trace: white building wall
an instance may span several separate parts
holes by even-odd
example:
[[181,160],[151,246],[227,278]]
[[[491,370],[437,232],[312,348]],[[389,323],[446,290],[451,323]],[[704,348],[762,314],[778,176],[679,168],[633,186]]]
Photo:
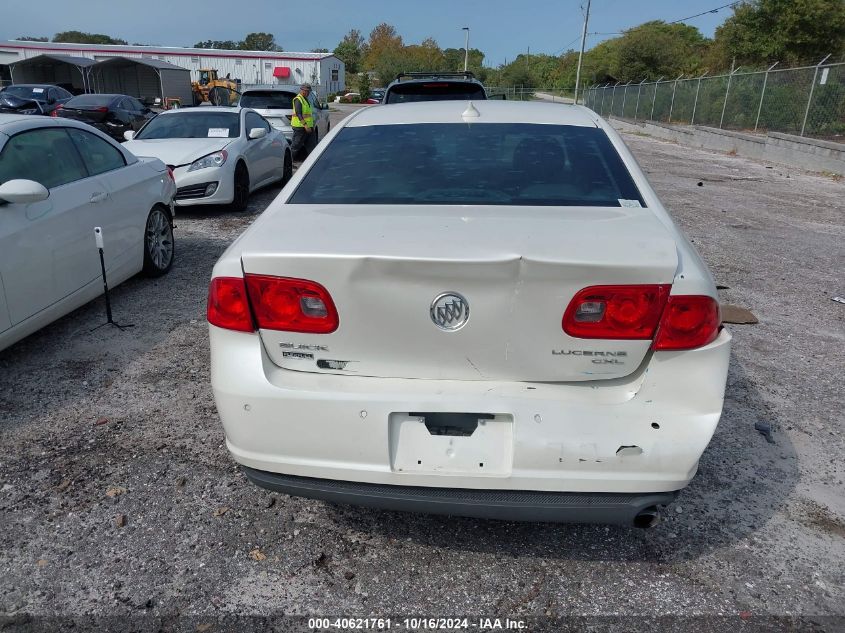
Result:
[[[47,53],[82,56],[99,61],[116,57],[143,58],[154,58],[190,70],[192,80],[197,81],[200,68],[215,68],[221,77],[240,79],[243,84],[299,84],[306,82],[314,84],[322,95],[342,89],[345,85],[343,63],[334,56],[321,58],[315,54],[288,52],[247,55],[239,55],[237,51],[211,51],[207,49],[82,45],[42,44],[34,43],[0,42],[0,64],[5,64]],[[277,78],[272,74],[275,67],[290,67],[290,76],[286,78]],[[337,66],[340,79],[336,82],[331,81],[331,69]]]

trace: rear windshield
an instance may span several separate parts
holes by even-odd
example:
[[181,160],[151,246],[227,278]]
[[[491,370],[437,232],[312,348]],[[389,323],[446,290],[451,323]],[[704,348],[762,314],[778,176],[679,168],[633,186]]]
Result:
[[69,108],[78,107],[101,106],[107,106],[115,99],[114,95],[85,94],[74,97],[64,106]]
[[216,112],[211,109],[206,112],[196,112],[170,113],[157,116],[148,122],[134,138],[138,139],[195,138],[236,138],[240,136],[240,114],[231,112]]
[[240,100],[240,106],[258,109],[292,109],[292,99],[299,93],[295,92],[275,91],[252,91],[243,94]]
[[23,99],[26,99],[40,101],[46,101],[47,95],[47,88],[42,87],[11,86],[6,88],[2,92],[3,95],[9,95]]
[[389,89],[385,103],[399,103],[423,101],[456,100],[473,100],[486,99],[486,94],[483,86],[474,83],[464,82],[454,82],[433,81],[429,82],[415,82],[404,84],[398,84]]
[[646,206],[625,165],[603,130],[589,127],[530,124],[449,123],[445,124],[409,124],[343,128],[327,147],[306,175],[289,202],[295,204],[406,204],[564,206]]

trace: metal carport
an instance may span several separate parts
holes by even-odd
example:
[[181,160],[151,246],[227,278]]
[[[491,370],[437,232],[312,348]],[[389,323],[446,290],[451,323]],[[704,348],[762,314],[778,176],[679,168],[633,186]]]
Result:
[[91,78],[97,92],[125,94],[136,97],[147,103],[152,103],[156,98],[160,98],[163,104],[165,99],[179,99],[182,105],[191,105],[193,101],[190,74],[189,70],[160,60],[147,58],[114,57],[97,63],[91,68]]
[[89,72],[95,64],[94,60],[88,58],[68,55],[43,54],[34,57],[15,62],[9,65],[12,82],[15,84],[40,83],[61,85],[75,93],[92,91]]

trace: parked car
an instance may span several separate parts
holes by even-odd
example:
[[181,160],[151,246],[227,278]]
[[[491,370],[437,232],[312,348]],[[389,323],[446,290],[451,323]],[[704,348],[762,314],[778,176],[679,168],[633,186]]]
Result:
[[113,287],[141,271],[155,277],[170,270],[174,256],[172,201],[176,187],[164,163],[155,159],[139,159],[103,134],[82,123],[66,119],[0,114],[0,293],[0,350],[99,296],[104,291],[93,227],[101,227],[104,241],[104,255],[109,285]]
[[47,84],[16,84],[0,90],[0,112],[9,113],[50,115],[56,108],[60,107],[73,97],[71,93],[60,87]]
[[356,103],[360,102],[360,93],[356,92],[349,92],[339,97],[339,101],[343,103]]
[[583,107],[540,103],[444,101],[362,109],[345,119],[254,224],[224,254],[213,268],[208,304],[213,392],[232,456],[257,485],[295,495],[388,508],[510,519],[621,522],[649,527],[692,477],[721,415],[732,336],[721,327],[717,289],[703,261],[673,222],[619,135],[595,113]]
[[380,104],[384,98],[385,92],[382,90],[374,90],[370,92],[370,97],[363,102],[364,103],[370,105]]
[[475,78],[472,72],[450,73],[435,73],[414,72],[399,74],[395,80],[387,86],[383,99],[384,104],[406,103],[420,101],[461,100],[466,101],[486,100],[487,96],[483,84]]
[[56,109],[52,115],[82,121],[98,129],[118,141],[123,141],[125,131],[137,131],[150,119],[157,114],[134,97],[117,94],[85,94],[73,97],[61,107]]
[[152,156],[160,159],[172,169],[177,187],[175,203],[178,207],[208,204],[229,204],[236,212],[245,210],[250,192],[275,182],[287,182],[292,174],[292,159],[289,145],[282,132],[272,127],[268,121],[251,109],[235,107],[201,107],[172,110],[162,113],[150,121],[136,134],[129,130],[125,135],[127,148],[138,156]]
[[[293,130],[290,124],[293,113],[292,99],[299,93],[299,86],[285,86],[276,88],[260,88],[244,90],[240,98],[239,106],[253,109],[266,119],[275,128],[282,131],[289,143],[293,140]],[[326,136],[330,129],[330,119],[328,106],[320,102],[317,96],[312,91],[308,98],[314,115],[316,136],[315,143]]]

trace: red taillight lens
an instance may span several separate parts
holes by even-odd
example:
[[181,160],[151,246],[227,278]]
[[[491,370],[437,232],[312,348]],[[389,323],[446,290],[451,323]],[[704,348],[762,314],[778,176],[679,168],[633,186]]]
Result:
[[167,173],[170,180],[175,183],[175,180],[173,168],[169,165],[166,166],[167,170]]
[[207,312],[207,319],[209,323],[221,328],[246,332],[253,332],[255,328],[250,310],[244,278],[219,277],[212,279],[209,289]]
[[63,109],[63,105],[59,104],[55,109],[51,111],[50,116],[55,118],[59,116],[59,110]]
[[108,112],[109,110],[109,108],[105,106],[100,106],[96,108],[95,107],[95,111],[100,112]]
[[670,285],[620,285],[618,286],[597,286],[585,288],[577,293],[568,306],[564,314],[562,324],[563,329],[568,335],[579,338],[616,339],[649,339],[653,338],[671,287]]
[[685,350],[699,347],[709,344],[717,337],[721,321],[719,303],[710,296],[686,295],[678,295],[669,297],[653,346],[654,350]]
[[250,301],[253,309],[258,327],[264,329],[321,334],[334,332],[338,328],[339,320],[337,311],[329,292],[321,285],[315,282],[299,279],[247,274],[245,278]]

